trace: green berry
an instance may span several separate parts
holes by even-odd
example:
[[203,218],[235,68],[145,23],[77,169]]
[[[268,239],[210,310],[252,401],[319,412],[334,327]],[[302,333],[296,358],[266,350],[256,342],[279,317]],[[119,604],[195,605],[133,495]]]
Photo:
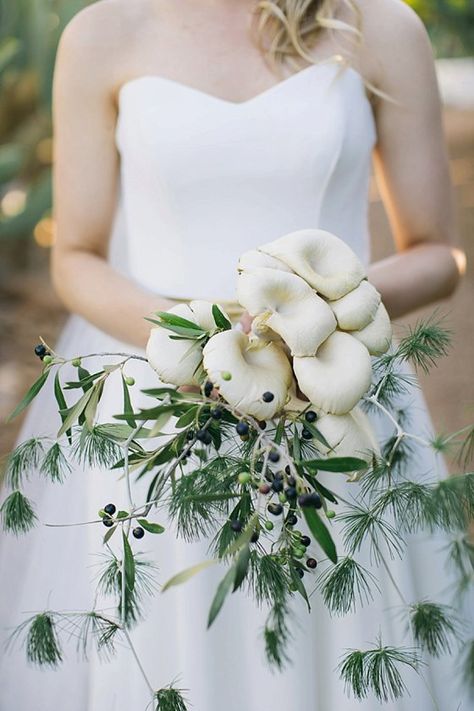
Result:
[[248,472],[240,472],[238,476],[238,479],[239,483],[244,484],[249,482],[251,478],[251,474]]
[[336,516],[336,512],[333,510],[329,510],[329,508],[326,512],[326,517],[329,519],[331,519],[335,517]]
[[228,371],[222,371],[221,374],[222,379],[225,381],[230,381],[232,378],[232,374]]
[[74,367],[80,367],[81,365],[81,359],[79,358],[74,358],[71,362]]
[[135,379],[131,376],[126,376],[124,379],[126,384],[129,386],[133,386],[135,383]]
[[273,530],[274,526],[273,522],[269,520],[266,520],[264,523],[265,528],[270,531]]
[[43,363],[47,365],[53,362],[53,357],[50,355],[48,354],[43,357]]
[[284,492],[280,492],[278,495],[279,501],[283,504],[287,502],[287,498]]

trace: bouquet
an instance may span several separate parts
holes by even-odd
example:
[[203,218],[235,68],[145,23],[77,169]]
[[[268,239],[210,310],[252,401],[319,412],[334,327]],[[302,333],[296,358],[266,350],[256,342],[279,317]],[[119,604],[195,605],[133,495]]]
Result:
[[[415,385],[406,362],[427,372],[447,351],[450,335],[435,316],[401,333],[396,343],[392,341],[392,326],[379,294],[366,278],[365,269],[351,249],[335,235],[322,230],[299,230],[242,255],[237,268],[237,295],[240,305],[254,318],[248,334],[234,325],[222,304],[197,300],[179,304],[154,318],[145,356],[115,353],[117,361],[91,373],[84,366],[91,353],[66,361],[43,341],[35,348],[44,368],[11,418],[27,407],[51,377],[62,424],[55,438],[37,437],[21,443],[8,457],[5,476],[11,491],[1,507],[4,531],[22,535],[38,523],[34,504],[22,491],[22,481],[38,469],[54,483],[66,477],[71,459],[121,472],[130,505],[123,510],[106,500],[95,521],[106,559],[98,585],[101,592],[114,598],[116,613],[100,607],[80,612],[39,611],[16,627],[11,642],[24,641],[30,662],[53,667],[59,665],[68,624],[79,637],[84,654],[92,643],[103,653],[112,655],[118,640],[133,648],[133,629],[143,614],[143,596],[157,594],[152,582],[155,561],[144,561],[139,551],[141,538],[167,534],[158,514],[163,505],[186,541],[213,534],[213,557],[179,572],[160,586],[161,594],[221,562],[228,567],[209,605],[208,626],[213,624],[228,596],[240,589],[271,606],[262,636],[268,664],[282,671],[287,663],[291,630],[290,599],[298,594],[310,608],[309,586],[316,589],[332,615],[343,615],[370,601],[377,586],[376,575],[357,561],[360,549],[369,548],[375,568],[382,567],[390,574],[390,560],[405,553],[404,535],[423,530],[445,530],[450,562],[458,572],[459,584],[453,594],[464,595],[473,578],[473,549],[465,532],[474,510],[474,474],[465,472],[474,447],[474,427],[425,439],[408,431],[406,412],[397,408],[398,397]],[[399,594],[411,641],[407,647],[395,647],[379,637],[369,648],[345,651],[338,670],[349,692],[360,700],[373,693],[381,703],[396,699],[406,691],[403,674],[410,668],[423,675],[423,654],[438,656],[458,643],[465,653],[466,681],[474,682],[474,640],[469,640],[455,610],[434,600],[407,601]],[[411,459],[413,444],[456,456],[461,473],[441,481],[433,474],[421,481],[412,477]],[[125,373],[131,359],[145,360],[159,377],[156,387],[142,391],[150,401],[149,408],[133,408],[133,378]],[[105,386],[113,373],[120,375],[124,406],[111,422],[98,422],[97,411]],[[182,711],[187,708],[183,691],[172,684],[156,690],[138,661],[156,711]],[[369,415],[377,412],[391,427],[391,437],[379,443]],[[67,362],[77,369],[77,379],[63,383],[61,370]],[[354,484],[354,495],[348,498],[338,491],[341,476]],[[134,491],[138,481],[147,483],[147,496],[138,501]],[[65,399],[68,392],[79,394],[71,404]]]

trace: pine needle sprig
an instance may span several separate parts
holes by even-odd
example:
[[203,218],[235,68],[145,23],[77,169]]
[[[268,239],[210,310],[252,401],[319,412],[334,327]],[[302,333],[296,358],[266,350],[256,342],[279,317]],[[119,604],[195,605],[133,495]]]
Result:
[[415,650],[404,648],[397,648],[383,645],[380,639],[376,648],[368,650],[351,650],[341,661],[338,668],[348,691],[352,691],[356,699],[361,700],[366,698],[372,692],[379,702],[386,702],[400,698],[407,690],[401,674],[400,667],[409,667],[418,672],[421,662]]
[[287,571],[277,559],[275,555],[269,554],[262,555],[258,550],[252,550],[250,555],[249,570],[247,580],[250,588],[258,604],[265,602],[269,604],[275,604],[285,599],[286,595],[291,579]]
[[426,600],[414,604],[409,607],[409,615],[410,625],[414,640],[420,647],[431,655],[437,657],[444,653],[450,653],[453,641],[459,638],[459,624],[453,613],[453,610],[447,606],[433,603]]
[[120,629],[118,624],[93,610],[93,611],[77,614],[61,614],[64,629],[68,630],[71,636],[77,636],[77,651],[86,662],[88,659],[88,655],[91,644],[95,644],[99,656],[105,661],[109,660],[116,654],[115,641]]
[[358,552],[368,538],[370,545],[370,554],[375,563],[380,563],[381,559],[380,543],[384,543],[392,559],[397,555],[401,558],[405,543],[399,532],[374,509],[354,504],[348,511],[340,514],[338,519],[343,525],[344,545],[351,556]]
[[27,660],[31,663],[38,666],[56,668],[62,662],[63,656],[56,628],[56,623],[54,619],[53,613],[45,611],[34,616],[25,621],[15,629],[8,641],[8,646],[14,643],[24,635],[23,643],[26,647],[26,652]]
[[155,695],[155,699],[157,703],[155,711],[187,711],[186,699],[183,693],[186,689],[180,689],[174,688],[171,684],[170,686],[158,690]]
[[16,535],[24,534],[34,527],[37,521],[37,517],[32,504],[28,498],[20,491],[16,490],[11,493],[5,500],[0,509],[0,514],[5,532],[12,533]]
[[462,678],[464,683],[474,698],[474,638],[465,644],[462,663]]
[[263,632],[266,658],[270,666],[274,667],[281,671],[290,660],[287,650],[287,647],[292,638],[288,622],[289,612],[288,599],[285,595],[284,599],[279,599],[272,607],[266,621]]
[[373,510],[382,516],[388,512],[393,516],[395,522],[400,529],[406,532],[417,532],[428,524],[435,525],[435,521],[432,515],[432,485],[409,481],[405,481],[385,490],[382,494],[372,501]]
[[373,600],[373,589],[380,591],[377,581],[374,575],[368,571],[351,557],[347,556],[341,560],[337,564],[326,569],[318,578],[317,587],[321,592],[325,604],[331,615],[344,615],[356,610],[357,602],[362,605]]
[[84,424],[82,427],[80,435],[75,441],[72,450],[72,456],[81,464],[91,467],[101,467],[109,469],[122,457],[122,450],[116,441],[102,431],[99,426],[95,426],[90,429]]
[[432,522],[432,529],[438,527],[449,531],[464,530],[468,523],[474,516],[474,472],[461,475],[451,476],[438,482],[432,490],[427,523]]
[[[155,573],[158,567],[154,563],[140,559],[138,556],[134,556],[135,570],[135,578],[133,590],[125,585],[124,616],[124,622],[128,628],[144,616],[144,611],[142,605],[147,596],[152,596],[156,591],[157,587],[155,579]],[[106,560],[103,565],[98,582],[98,591],[107,596],[112,596],[116,599],[119,618],[122,604],[122,562],[117,557],[105,555]]]
[[55,442],[47,452],[41,466],[40,472],[46,477],[55,482],[62,483],[68,473],[70,473],[72,469],[58,442]]
[[41,457],[44,453],[44,442],[46,438],[40,437],[33,437],[18,445],[10,454],[7,460],[5,474],[8,485],[13,489],[19,489],[25,478],[28,479],[32,471],[39,467]]
[[418,321],[414,326],[408,327],[408,334],[402,338],[396,351],[396,357],[403,361],[408,361],[421,370],[426,373],[435,365],[438,359],[447,355],[451,341],[451,332],[441,325],[442,319],[438,318],[435,312],[430,318]]

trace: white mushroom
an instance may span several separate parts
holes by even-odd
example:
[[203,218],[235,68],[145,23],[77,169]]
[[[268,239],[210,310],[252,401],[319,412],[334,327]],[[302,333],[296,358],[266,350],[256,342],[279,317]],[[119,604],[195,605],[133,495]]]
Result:
[[[234,330],[229,330],[216,334],[210,338],[203,350],[203,364],[209,378],[225,400],[243,414],[247,414],[263,420],[273,417],[285,405],[292,376],[291,366],[284,352],[275,344],[248,338],[247,334]],[[261,396],[271,393],[273,397],[268,403]]]
[[353,331],[351,335],[365,345],[371,355],[380,355],[386,352],[390,346],[392,338],[392,329],[389,316],[382,302],[381,302],[377,310],[374,318],[364,329],[357,331]]
[[262,268],[255,268],[243,271],[238,277],[237,284],[238,300],[252,316],[261,316],[259,321],[260,327],[266,326],[281,336],[290,349],[293,355],[313,355],[321,344],[336,328],[336,320],[331,309],[324,300],[319,297],[304,280],[294,274],[274,269]]
[[314,357],[294,357],[293,362],[293,368],[300,389],[316,407],[326,412],[340,415],[349,412],[358,402],[370,386],[372,373],[370,356],[366,348],[351,335],[336,330],[321,346]]
[[288,272],[292,272],[292,270],[282,261],[257,250],[250,250],[241,255],[238,264],[238,271],[240,272],[248,269],[261,268],[259,267],[266,268],[277,269]]
[[364,267],[353,251],[347,244],[330,232],[318,229],[306,229],[290,233],[272,242],[262,245],[259,250],[282,261],[325,297],[332,300],[338,299],[357,287],[362,280],[366,276]]
[[[380,451],[376,436],[369,419],[359,407],[356,407],[348,413],[343,415],[327,414],[320,416],[317,422],[317,427],[332,449],[329,449],[318,442],[318,449],[329,458],[338,457],[355,457],[365,460],[369,466],[372,460],[373,454],[379,455]],[[364,470],[354,473],[350,479],[355,480],[361,476]]]
[[188,304],[194,316],[193,320],[205,330],[211,332],[216,329],[216,325],[212,311],[212,308],[215,303],[226,318],[230,320],[224,309],[217,303],[203,300],[193,300]]
[[[179,386],[196,384],[194,374],[202,359],[202,350],[198,342],[191,339],[174,339],[169,337],[173,335],[172,331],[160,326],[156,326],[151,329],[146,348],[146,356],[152,368],[156,371],[163,382]],[[179,304],[169,309],[168,313],[174,314],[197,324],[195,314],[187,304]]]
[[358,286],[340,299],[328,302],[336,317],[340,329],[350,331],[360,330],[366,327],[375,317],[381,298],[379,293],[372,284],[364,279]]

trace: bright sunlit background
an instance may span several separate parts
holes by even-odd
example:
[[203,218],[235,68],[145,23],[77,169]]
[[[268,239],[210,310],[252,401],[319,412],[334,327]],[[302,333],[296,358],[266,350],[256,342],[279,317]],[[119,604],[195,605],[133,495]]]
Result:
[[[88,3],[77,0],[0,0],[0,390],[0,418],[2,422],[37,373],[40,364],[32,353],[39,334],[53,344],[66,316],[50,286],[48,271],[48,251],[56,236],[51,213],[51,175],[52,153],[50,106],[52,74],[57,43],[63,27],[74,14]],[[474,59],[474,4],[472,0],[408,0],[426,23],[433,44],[445,105],[444,116],[451,161],[451,172],[456,195],[463,246],[471,256],[474,221]],[[454,299],[442,308],[454,333],[453,351],[431,378],[425,391],[437,427],[443,431],[452,430],[474,419],[473,361],[474,347],[471,315],[474,296],[471,263],[466,281]],[[371,187],[370,221],[375,258],[389,254],[393,249],[385,214],[374,182]],[[17,423],[0,428],[0,454],[7,452],[12,446],[18,427]]]

